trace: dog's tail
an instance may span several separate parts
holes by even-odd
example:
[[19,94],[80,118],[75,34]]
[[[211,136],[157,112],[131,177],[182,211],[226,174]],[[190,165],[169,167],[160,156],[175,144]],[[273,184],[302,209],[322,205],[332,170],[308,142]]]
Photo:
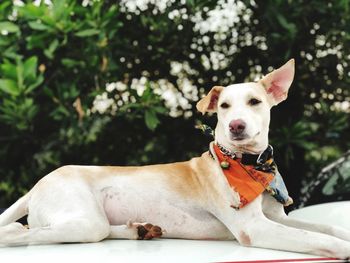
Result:
[[0,227],[5,226],[16,221],[24,216],[28,214],[28,204],[31,195],[30,192],[25,195],[19,199],[11,206],[0,215]]

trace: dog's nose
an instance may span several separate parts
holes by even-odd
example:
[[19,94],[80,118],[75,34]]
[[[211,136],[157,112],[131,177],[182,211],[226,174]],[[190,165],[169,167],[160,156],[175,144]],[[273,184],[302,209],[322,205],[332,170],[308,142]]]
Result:
[[242,133],[244,132],[242,131],[244,131],[246,127],[246,123],[242,120],[240,119],[236,119],[238,120],[232,120],[229,125],[230,132],[231,132],[236,135],[238,135]]

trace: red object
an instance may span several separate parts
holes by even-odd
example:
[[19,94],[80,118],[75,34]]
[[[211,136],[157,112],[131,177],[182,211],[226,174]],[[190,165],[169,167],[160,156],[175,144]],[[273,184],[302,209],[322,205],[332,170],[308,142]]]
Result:
[[335,262],[347,262],[345,261],[334,258],[299,258],[297,259],[283,259],[265,260],[261,260],[243,261],[235,261],[219,262],[216,263],[279,263],[298,262],[330,262],[328,261]]

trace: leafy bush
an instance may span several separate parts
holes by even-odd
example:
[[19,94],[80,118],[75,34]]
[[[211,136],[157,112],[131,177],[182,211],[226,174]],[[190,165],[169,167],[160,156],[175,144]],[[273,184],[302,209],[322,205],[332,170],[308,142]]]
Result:
[[349,110],[343,102],[349,99],[349,33],[349,21],[347,1],[329,2],[309,1],[307,6],[300,1],[224,1],[151,1],[146,5],[131,1],[96,1],[53,0],[50,4],[3,0],[0,6],[0,206],[7,206],[32,186],[41,177],[63,164],[135,165],[185,160],[206,150],[209,141],[193,128],[198,119],[215,126],[215,117],[199,117],[194,106],[199,97],[213,86],[253,80],[292,57],[296,58],[297,72],[289,100],[273,111],[271,132],[279,165],[294,196],[298,195],[302,180],[319,171],[321,166],[337,157],[349,147]]

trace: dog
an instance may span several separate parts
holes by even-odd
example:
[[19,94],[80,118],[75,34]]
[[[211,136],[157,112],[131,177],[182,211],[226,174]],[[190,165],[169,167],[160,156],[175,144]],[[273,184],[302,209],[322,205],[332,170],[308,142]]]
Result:
[[[0,216],[0,246],[11,246],[79,242],[98,242],[104,239],[151,239],[157,237],[189,239],[237,240],[241,245],[313,254],[323,256],[345,259],[350,257],[350,231],[332,226],[310,223],[289,218],[285,213],[283,205],[291,204],[290,196],[280,200],[273,189],[269,188],[271,184],[279,174],[276,170],[272,173],[261,172],[262,177],[258,184],[266,183],[252,198],[244,183],[236,187],[231,185],[230,180],[226,173],[231,165],[241,165],[238,161],[248,156],[261,156],[268,148],[268,137],[271,108],[285,100],[294,77],[294,59],[268,74],[258,81],[231,85],[226,87],[216,86],[197,103],[197,108],[201,113],[216,112],[218,121],[215,130],[215,139],[209,150],[198,157],[185,162],[135,167],[91,166],[79,166],[71,165],[60,167],[44,177],[25,195],[16,202]],[[28,214],[28,228],[14,221]],[[270,158],[269,164],[261,167],[274,169]],[[260,176],[260,171],[252,169],[252,174]]]

